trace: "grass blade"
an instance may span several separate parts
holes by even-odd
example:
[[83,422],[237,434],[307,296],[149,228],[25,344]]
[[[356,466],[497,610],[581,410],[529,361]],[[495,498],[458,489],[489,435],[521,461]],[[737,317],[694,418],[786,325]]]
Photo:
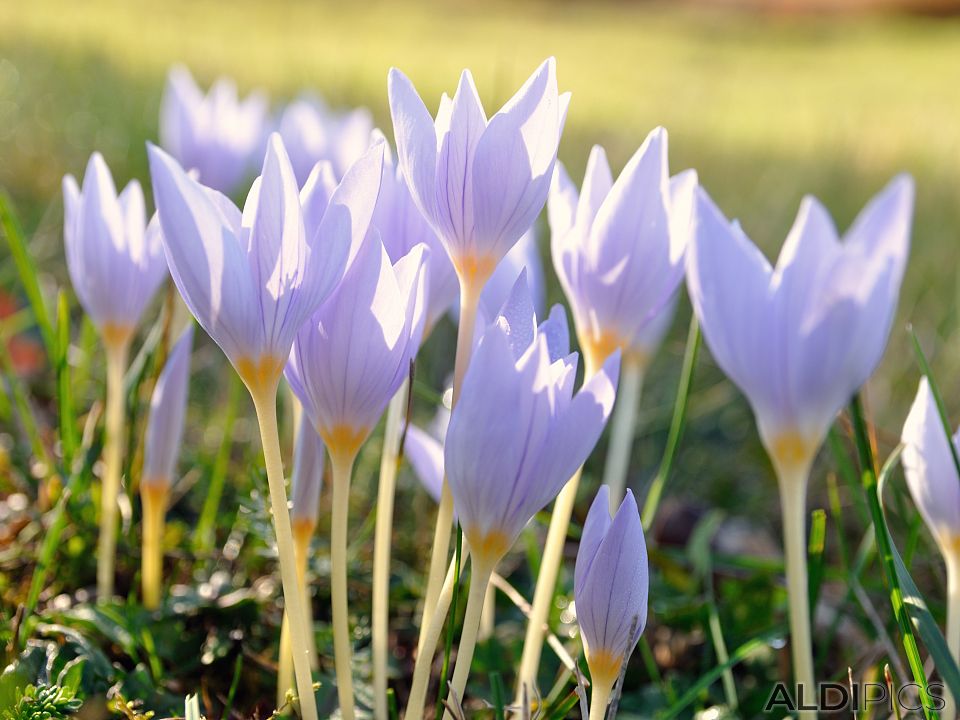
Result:
[[73,388],[68,360],[70,341],[70,321],[68,300],[65,292],[61,291],[58,296],[57,311],[57,352],[54,360],[57,383],[57,394],[59,417],[59,426],[63,463],[68,472],[72,465],[77,441],[73,397]]
[[641,517],[644,531],[649,533],[662,497],[664,487],[679,449],[685,427],[688,404],[694,372],[701,343],[701,332],[695,315],[692,314],[689,327],[684,357],[673,414],[664,452],[658,471],[652,482],[643,506]]

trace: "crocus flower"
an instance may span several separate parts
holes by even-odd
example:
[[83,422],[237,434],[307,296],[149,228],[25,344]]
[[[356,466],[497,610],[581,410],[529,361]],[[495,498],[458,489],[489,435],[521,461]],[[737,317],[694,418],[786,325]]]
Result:
[[389,75],[389,97],[400,164],[416,204],[441,237],[462,281],[482,286],[504,255],[533,223],[546,199],[570,95],[558,95],[554,61],[551,57],[541,65],[507,104],[488,121],[469,70],[464,72],[452,101],[444,94],[436,119],[432,118],[409,79],[395,68]]
[[218,78],[205,96],[185,66],[175,66],[169,72],[167,84],[161,104],[159,133],[161,144],[184,168],[197,171],[201,183],[227,194],[237,190],[253,169],[257,154],[262,151],[268,108],[266,97],[257,91],[243,100],[239,99],[235,83],[227,78]]
[[688,287],[706,342],[717,363],[746,395],[754,411],[762,439],[774,463],[784,469],[808,466],[838,412],[871,374],[882,356],[893,320],[908,253],[913,200],[913,182],[908,176],[899,176],[866,206],[841,242],[828,212],[812,197],[805,198],[774,269],[738,226],[728,222],[703,190],[697,197],[692,245],[688,257]]
[[163,541],[166,508],[179,457],[183,433],[190,373],[190,359],[193,340],[193,326],[189,325],[173,348],[159,376],[152,395],[144,443],[144,462],[140,491],[143,509],[143,531],[142,580],[144,604],[148,609],[158,608],[161,600]]
[[377,423],[387,404],[409,372],[409,364],[418,347],[425,316],[425,274],[422,269],[426,248],[419,245],[393,265],[378,235],[373,231],[364,243],[353,265],[336,291],[302,327],[296,338],[286,371],[287,379],[332,455],[342,452],[355,452]]
[[373,146],[348,172],[321,212],[313,210],[314,230],[308,235],[297,186],[281,139],[274,134],[269,142],[262,173],[251,190],[242,214],[226,197],[193,181],[171,157],[154,146],[149,147],[152,177],[164,236],[164,246],[173,279],[192,314],[223,350],[249,388],[256,388],[279,379],[297,331],[337,285],[367,230],[376,201],[382,164],[383,145]]
[[158,378],[152,394],[144,441],[144,459],[141,486],[156,486],[169,487],[174,480],[179,451],[183,436],[190,372],[190,359],[193,342],[193,326],[189,325],[171,350],[163,369]]
[[615,348],[621,348],[625,362],[645,367],[657,349],[672,319],[675,299],[684,274],[683,259],[689,235],[693,199],[698,177],[693,170],[669,178],[666,129],[658,128],[651,132],[614,183],[604,150],[597,145],[591,151],[581,193],[577,192],[562,166],[558,166],[550,193],[549,212],[554,266],[572,308],[578,336],[587,357],[596,365]]
[[[908,486],[916,506],[945,557],[960,556],[960,482],[947,436],[928,380],[925,376],[920,382],[917,394],[903,428],[901,439],[904,446],[902,462]],[[954,446],[960,449],[960,434],[955,434],[952,439]]]
[[332,111],[320,97],[308,94],[300,97],[289,103],[282,111],[277,128],[289,153],[298,183],[303,184],[317,162],[324,160],[330,162],[338,179],[368,149],[373,123],[372,115],[365,107],[343,112]]
[[[915,504],[939,547],[947,568],[947,607],[946,640],[953,659],[960,662],[960,483],[950,443],[954,445],[954,450],[960,449],[960,433],[948,438],[928,378],[922,377],[917,394],[903,428],[901,438],[904,447],[902,460],[907,483]],[[957,717],[957,701],[948,692],[942,717]]]
[[167,269],[163,254],[160,229],[156,220],[147,225],[143,192],[137,180],[131,180],[118,196],[111,174],[102,156],[95,152],[88,162],[81,189],[71,174],[64,177],[63,184],[65,218],[64,235],[67,266],[76,295],[106,344],[128,342],[145,309],[166,276]]
[[[565,325],[561,312],[552,314],[547,327],[537,327],[526,287],[528,313],[517,313],[519,320],[509,321],[504,314],[488,327],[468,369],[460,402],[452,411],[445,444],[445,465],[456,508],[474,557],[503,555],[530,519],[553,499],[576,468],[586,459],[603,429],[614,400],[619,354],[612,355],[608,363],[574,395],[573,384],[578,358],[563,347]],[[520,302],[515,292],[507,305]],[[559,331],[550,326],[557,323],[564,325]],[[517,286],[526,285],[523,276]]]
[[420,243],[430,248],[429,256],[425,261],[427,276],[427,299],[424,336],[428,335],[437,321],[457,300],[459,293],[459,282],[452,264],[434,230],[417,208],[411,196],[410,191],[399,167],[395,167],[392,156],[386,152],[381,190],[372,223],[379,230],[385,248],[392,262],[396,262]]
[[[527,230],[500,262],[483,289],[480,300],[480,310],[484,318],[493,320],[509,296],[521,272],[526,270],[526,280],[535,311],[539,317],[544,311],[546,299],[546,283],[543,263],[540,254],[536,229],[535,226]],[[478,325],[483,327],[487,322],[481,321]]]
[[638,509],[633,493],[628,490],[614,517],[610,518],[608,488],[602,485],[587,515],[576,560],[574,589],[577,617],[581,631],[587,663],[590,669],[595,693],[604,685],[609,690],[619,676],[622,665],[633,651],[646,624],[649,581],[647,552]]

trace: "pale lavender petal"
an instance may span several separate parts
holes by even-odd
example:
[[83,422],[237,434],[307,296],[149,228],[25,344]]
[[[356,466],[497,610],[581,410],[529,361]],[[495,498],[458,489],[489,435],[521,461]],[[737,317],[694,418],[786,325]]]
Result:
[[395,67],[388,74],[388,93],[399,164],[408,183],[412,196],[423,214],[434,221],[437,216],[436,201],[437,137],[433,120],[409,79]]
[[300,201],[303,209],[304,223],[307,240],[313,240],[321,224],[322,219],[338,185],[331,162],[321,160],[314,165],[300,191]]
[[291,518],[295,523],[298,519],[316,525],[319,511],[319,500],[323,481],[325,450],[322,440],[310,421],[305,412],[302,416],[298,430],[293,462],[293,472],[291,480]]
[[165,365],[158,378],[152,394],[144,441],[144,460],[142,474],[144,484],[170,487],[175,479],[176,468],[183,436],[190,374],[190,360],[193,341],[193,327],[191,323],[170,351]]
[[444,474],[444,453],[443,444],[415,425],[411,424],[407,428],[404,443],[404,455],[408,459],[416,477],[427,492],[437,503],[440,499]]

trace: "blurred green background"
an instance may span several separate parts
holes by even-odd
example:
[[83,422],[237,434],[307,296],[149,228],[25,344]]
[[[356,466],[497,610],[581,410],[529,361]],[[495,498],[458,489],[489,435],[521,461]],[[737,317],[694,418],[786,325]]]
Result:
[[[955,339],[960,223],[960,19],[906,14],[750,12],[703,4],[532,2],[341,3],[180,0],[159,3],[32,0],[0,3],[0,183],[15,200],[47,288],[68,284],[62,258],[60,180],[64,173],[80,174],[91,151],[103,152],[120,185],[131,177],[146,179],[145,139],[156,139],[159,101],[167,69],[176,61],[187,64],[204,87],[219,74],[232,75],[244,90],[265,88],[276,106],[305,89],[318,91],[335,106],[366,105],[391,138],[386,95],[386,70],[395,64],[410,76],[432,110],[443,91],[453,92],[460,69],[471,68],[488,113],[493,112],[547,55],[557,56],[560,87],[574,94],[559,156],[579,181],[592,143],[605,145],[616,172],[656,124],[670,130],[671,169],[696,168],[707,191],[773,257],[780,246],[804,193],[821,199],[845,229],[865,202],[897,172],[907,171],[917,179],[917,207],[912,256],[887,357],[869,388],[868,402],[880,424],[881,447],[894,446],[919,378],[905,326],[913,322],[931,358],[954,419],[960,419],[960,349]],[[766,535],[750,535],[746,547],[762,554],[779,531],[775,489],[746,405],[705,354],[700,361],[692,399],[689,432],[667,493],[678,500],[681,526],[686,508],[718,507]],[[630,481],[642,492],[660,458],[676,385],[689,308],[683,301],[674,329],[647,383]],[[447,370],[449,329],[433,341],[427,367],[436,386]],[[745,602],[726,617],[736,638],[750,638],[751,604]],[[662,666],[684,656],[671,637],[651,639]],[[827,462],[814,477],[812,506],[824,504]],[[0,287],[15,288],[15,271],[0,248]],[[687,607],[677,599],[675,608],[661,610],[687,619]],[[737,593],[767,593],[767,586],[746,584]],[[929,552],[919,571],[938,568]],[[202,411],[215,424],[216,406]],[[554,280],[550,299],[561,300]],[[844,508],[857,501],[844,493]]]

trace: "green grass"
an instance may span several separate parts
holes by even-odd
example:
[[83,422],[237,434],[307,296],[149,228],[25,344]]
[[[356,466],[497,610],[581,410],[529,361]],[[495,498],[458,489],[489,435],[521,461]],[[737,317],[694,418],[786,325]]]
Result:
[[[619,168],[655,124],[669,128],[672,168],[695,167],[710,194],[772,255],[779,247],[804,193],[817,194],[845,228],[868,198],[900,170],[915,175],[918,193],[913,253],[888,353],[865,398],[878,423],[882,458],[894,445],[920,375],[904,325],[912,321],[938,375],[948,411],[960,418],[960,347],[955,341],[960,188],[960,22],[908,17],[789,18],[716,13],[654,4],[520,3],[265,3],[174,0],[165,4],[39,1],[0,3],[0,180],[27,231],[39,282],[26,293],[4,244],[0,250],[0,288],[16,293],[22,306],[42,292],[50,312],[57,308],[58,347],[65,331],[55,289],[69,287],[62,259],[60,180],[65,172],[80,174],[91,151],[101,150],[120,181],[146,177],[145,139],[155,139],[159,99],[167,67],[181,60],[205,83],[221,72],[235,76],[243,88],[265,87],[277,103],[305,88],[317,89],[337,105],[367,104],[390,136],[385,77],[391,64],[405,70],[432,107],[465,66],[472,69],[488,112],[492,112],[546,55],[557,56],[560,86],[574,94],[560,156],[579,178],[591,143],[603,143]],[[61,396],[51,372],[14,383],[15,403],[0,403],[0,497],[14,489],[31,497],[31,509],[11,546],[0,546],[0,622],[28,597],[34,557],[52,518],[65,525],[63,543],[43,550],[53,586],[42,594],[30,636],[87,658],[83,687],[100,692],[120,680],[128,697],[144,697],[173,713],[203,673],[225,697],[243,662],[235,708],[252,713],[258,696],[271,696],[270,675],[258,659],[273,657],[279,613],[263,583],[274,567],[266,554],[266,520],[250,404],[242,400],[229,446],[219,434],[229,393],[220,352],[200,340],[184,463],[190,491],[175,507],[167,540],[179,559],[173,578],[184,594],[160,624],[130,604],[109,609],[109,624],[74,595],[70,611],[49,604],[52,596],[91,583],[93,534],[90,432],[79,445],[75,496],[47,512],[18,413],[21,398],[29,392],[30,432],[52,447]],[[746,405],[703,352],[694,376],[686,432],[666,490],[651,557],[655,569],[646,666],[635,657],[621,709],[643,716],[672,705],[679,716],[724,701],[708,621],[718,613],[744,716],[757,712],[784,661],[772,639],[782,632],[784,601],[778,562],[761,551],[778,533],[776,490]],[[819,675],[845,680],[847,664],[861,677],[882,667],[886,635],[900,646],[876,554],[856,552],[867,527],[862,490],[843,473],[831,487],[820,601],[838,613],[820,649]],[[689,312],[685,305],[647,385],[632,470],[633,484],[644,490],[656,471],[668,434]],[[399,518],[392,603],[400,648],[408,648],[429,534],[430,503],[408,482],[399,505],[415,509]],[[900,482],[892,482],[887,512],[894,538],[935,616],[942,621],[943,572]],[[368,629],[369,523],[377,439],[362,457],[351,515],[352,590],[360,636]],[[72,351],[54,358],[70,385],[77,434],[102,388],[101,354],[73,303]],[[700,510],[711,505],[749,531],[749,545],[716,549],[714,586],[708,595],[688,550],[666,542],[670,535],[690,539]],[[519,615],[502,600],[500,644],[477,654],[478,690],[493,699],[483,680],[498,672],[509,686],[518,652]],[[192,536],[212,473],[227,480],[213,535],[239,559],[196,551]],[[435,390],[449,371],[452,328],[441,326],[421,359],[421,381]],[[136,583],[136,525],[121,541],[120,588]],[[826,456],[813,476],[811,509],[828,505],[824,476],[837,472]],[[514,554],[511,581],[529,598],[532,577],[522,553]],[[226,572],[225,600],[212,601],[193,587]],[[853,573],[884,624],[877,629],[859,598],[844,591]],[[588,489],[577,506],[580,520],[603,458],[602,444],[587,467]],[[317,583],[320,643],[327,643],[325,582]],[[326,527],[321,520],[314,571],[325,578]],[[571,630],[568,613],[558,606],[552,620],[563,636]],[[49,644],[35,647],[23,667],[39,666]],[[564,707],[571,686],[558,684],[553,706]],[[154,638],[157,645],[130,643],[129,636]],[[396,659],[398,672],[406,672],[410,656]],[[545,678],[558,666],[547,652]],[[423,395],[417,413],[431,413]]]

